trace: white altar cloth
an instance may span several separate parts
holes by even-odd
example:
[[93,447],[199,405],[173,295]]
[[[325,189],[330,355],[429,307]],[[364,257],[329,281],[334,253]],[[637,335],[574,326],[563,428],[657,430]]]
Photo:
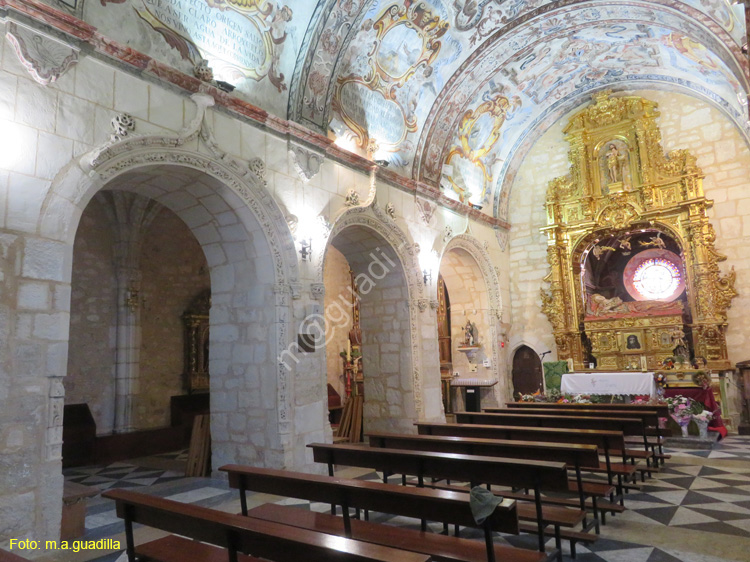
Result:
[[571,373],[562,375],[561,392],[565,394],[630,394],[656,396],[656,386],[653,372],[591,372],[589,373]]

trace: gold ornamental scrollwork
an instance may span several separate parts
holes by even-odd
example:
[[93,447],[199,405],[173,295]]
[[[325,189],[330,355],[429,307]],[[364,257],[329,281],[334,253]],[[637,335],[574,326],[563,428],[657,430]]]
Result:
[[[649,368],[658,366],[673,350],[668,333],[679,328],[690,335],[693,355],[707,358],[709,368],[722,369],[730,367],[726,351],[727,310],[736,294],[734,269],[724,275],[718,265],[727,258],[715,248],[716,235],[707,213],[713,202],[705,198],[702,186],[703,174],[689,150],[663,151],[657,120],[659,115],[656,103],[637,96],[612,97],[610,90],[594,94],[592,103],[572,116],[564,131],[569,145],[570,172],[549,182],[546,200],[547,226],[542,229],[548,236],[547,260],[550,269],[540,293],[542,309],[552,325],[560,359],[572,358],[577,370],[589,361],[580,342],[589,337],[600,368],[625,368],[633,363],[633,350],[624,349],[627,335],[636,336],[643,346],[639,351],[646,355]],[[608,252],[619,252],[629,257],[631,235],[642,236],[632,252],[643,251],[647,245],[658,251],[668,239],[683,264],[685,287],[680,307],[660,313],[648,313],[661,307],[657,301],[634,306],[607,301],[621,314],[593,318],[588,308],[583,276],[588,252],[598,258]],[[622,246],[611,246],[621,240]]]

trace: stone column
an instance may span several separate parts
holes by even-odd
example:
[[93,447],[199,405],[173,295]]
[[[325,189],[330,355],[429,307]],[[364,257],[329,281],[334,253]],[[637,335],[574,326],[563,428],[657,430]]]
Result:
[[141,246],[145,232],[162,207],[153,200],[127,192],[114,191],[103,195],[107,202],[116,237],[114,254],[117,288],[117,313],[114,410],[115,416],[113,429],[115,433],[134,431],[133,418],[134,397],[138,394],[138,382],[140,363],[141,331],[141,308],[142,300],[140,294],[142,273],[140,263]]

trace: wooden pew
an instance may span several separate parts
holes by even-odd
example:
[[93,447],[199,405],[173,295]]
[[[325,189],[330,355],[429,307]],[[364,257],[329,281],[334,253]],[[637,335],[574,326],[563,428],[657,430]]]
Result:
[[[368,448],[350,445],[313,443],[307,446],[313,449],[314,461],[328,464],[329,475],[334,476],[333,465],[354,466],[381,471],[385,474],[399,474],[417,476],[419,487],[423,487],[425,478],[447,479],[462,482],[469,481],[472,487],[481,484],[510,486],[533,490],[534,504],[533,515],[536,521],[539,551],[544,552],[544,536],[547,525],[552,523],[559,557],[561,561],[561,522],[549,521],[548,509],[543,511],[540,491],[568,491],[568,478],[565,464],[557,462],[535,461],[440,453]],[[576,526],[583,521],[584,514],[577,510],[564,510],[574,512],[564,524],[568,526]],[[518,506],[519,518],[529,518],[529,512],[524,510],[524,506]],[[576,536],[571,538],[571,553],[575,552],[575,542],[584,538]],[[528,527],[521,526],[522,530],[532,532]]]
[[[642,420],[644,431],[643,436],[626,436],[626,443],[632,437],[634,443],[645,444],[648,448],[650,445],[654,457],[664,459],[656,451],[657,446],[661,447],[662,443],[659,426],[658,413],[656,409],[641,409],[637,410],[605,408],[600,409],[591,404],[591,408],[552,408],[548,407],[532,408],[487,408],[483,411],[490,413],[510,413],[520,415],[537,415],[574,416],[625,418],[633,417]],[[656,436],[656,440],[649,440],[648,433],[652,433]]]
[[[519,529],[515,500],[505,499],[482,525],[475,524],[467,494],[440,490],[406,487],[375,482],[235,465],[225,465],[218,470],[229,473],[229,486],[239,490],[243,514],[267,519],[348,537],[430,554],[444,560],[475,562],[501,560],[524,562],[541,562],[547,558],[543,554],[501,545],[493,545],[492,531],[517,534]],[[269,504],[248,511],[246,496],[247,490],[326,503],[342,507],[343,518]],[[422,520],[422,532],[405,529],[396,530],[365,521],[351,520],[349,508],[413,517]],[[472,541],[426,532],[425,519],[451,524],[484,529],[485,545]]]
[[[656,411],[658,418],[669,418],[669,407],[665,404],[584,404],[568,403],[564,404],[558,403],[534,402],[513,402],[505,404],[508,408],[521,409],[530,408],[534,409],[539,408],[549,408],[553,409],[562,408],[573,410],[584,410],[588,409],[605,410],[615,410],[639,412],[640,411]],[[659,427],[658,421],[653,428],[646,428],[649,435],[649,444],[658,447],[660,452],[655,455],[663,466],[665,459],[670,459],[672,455],[664,454],[663,450],[664,438],[671,436],[671,430],[667,428]]]
[[[570,492],[578,496],[577,502],[560,498],[550,498],[549,503],[576,507],[586,512],[586,498],[591,496],[594,519],[590,524],[584,517],[583,526],[585,532],[594,527],[599,534],[599,518],[597,506],[597,498],[607,498],[613,494],[613,486],[605,483],[583,482],[581,472],[587,468],[598,469],[600,464],[598,447],[593,445],[548,443],[542,442],[435,436],[382,433],[368,433],[370,447],[453,453],[460,454],[564,462],[575,474],[575,479],[570,482]],[[523,494],[512,494],[517,499],[530,499]],[[509,497],[509,493],[503,492],[504,496]]]
[[542,415],[524,416],[514,412],[505,413],[455,412],[456,422],[472,424],[525,426],[540,427],[556,427],[572,429],[596,429],[618,431],[622,431],[624,435],[641,435],[643,450],[624,448],[625,455],[635,464],[637,458],[646,460],[646,466],[638,466],[637,469],[642,473],[658,472],[658,467],[652,467],[650,462],[653,455],[649,450],[643,422],[639,419],[633,418],[617,418],[586,416],[570,416]]
[[597,446],[604,456],[604,463],[600,463],[599,472],[606,474],[609,484],[613,484],[613,478],[617,477],[617,486],[619,505],[624,506],[623,492],[625,486],[622,480],[629,480],[634,477],[635,467],[627,463],[623,455],[621,463],[614,462],[612,456],[614,450],[624,451],[625,443],[622,431],[588,430],[557,428],[544,428],[517,426],[505,426],[470,424],[451,424],[428,422],[417,422],[416,426],[420,435],[452,436],[473,438],[541,441],[548,442],[589,444]]
[[7,551],[3,549],[0,549],[0,562],[27,562],[27,559],[19,556],[13,553]]
[[[426,562],[433,560],[430,556],[367,543],[270,522],[222,512],[191,504],[186,504],[123,489],[114,489],[102,493],[102,497],[115,500],[117,516],[125,520],[126,550],[129,562],[136,562],[136,555],[158,562],[261,562],[259,558],[276,562],[297,562],[301,560],[323,562],[337,561],[356,562],[391,562],[395,561]],[[175,534],[134,547],[133,525],[137,523]]]

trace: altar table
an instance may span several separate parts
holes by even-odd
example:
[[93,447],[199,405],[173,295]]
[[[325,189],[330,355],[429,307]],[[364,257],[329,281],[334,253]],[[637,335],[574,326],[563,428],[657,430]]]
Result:
[[565,394],[648,395],[652,397],[656,397],[656,388],[653,372],[591,372],[587,373],[570,373],[562,375],[561,392]]

